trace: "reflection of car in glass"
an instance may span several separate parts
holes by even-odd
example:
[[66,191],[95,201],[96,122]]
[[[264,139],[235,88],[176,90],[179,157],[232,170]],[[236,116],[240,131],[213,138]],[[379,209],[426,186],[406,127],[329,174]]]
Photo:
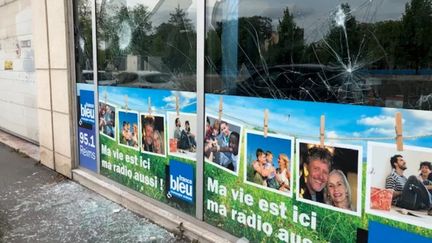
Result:
[[256,69],[249,77],[236,83],[236,87],[228,91],[228,94],[247,96],[253,96],[273,98],[302,100],[328,102],[335,102],[357,104],[363,104],[368,102],[368,97],[371,87],[366,84],[365,80],[358,75],[334,68],[328,66],[312,64],[295,64],[293,65],[282,65]]
[[[98,72],[98,80],[99,85],[112,85],[114,82],[114,76],[111,72],[99,71]],[[93,83],[93,76],[94,78],[93,71],[91,70],[83,70],[82,73],[82,81],[84,81],[86,83]]]
[[171,89],[175,88],[176,84],[173,79],[172,75],[166,73],[162,73],[157,71],[138,71],[134,72],[122,72],[117,75],[116,80],[116,85],[121,86],[135,87],[144,88]]

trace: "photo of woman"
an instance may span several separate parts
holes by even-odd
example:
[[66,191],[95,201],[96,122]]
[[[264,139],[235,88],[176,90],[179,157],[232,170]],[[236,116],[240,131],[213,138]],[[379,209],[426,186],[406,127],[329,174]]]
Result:
[[155,153],[162,154],[163,152],[163,146],[162,148],[163,142],[162,137],[159,131],[157,130],[156,129],[153,133],[153,150]]
[[290,190],[290,186],[291,174],[289,170],[290,163],[287,155],[285,154],[280,154],[278,158],[278,163],[279,167],[276,172],[277,172],[277,177],[281,187],[278,189],[285,192]]
[[333,206],[344,209],[352,210],[351,199],[352,201],[350,186],[346,177],[344,173],[340,170],[334,170],[330,172],[326,189],[326,203]]

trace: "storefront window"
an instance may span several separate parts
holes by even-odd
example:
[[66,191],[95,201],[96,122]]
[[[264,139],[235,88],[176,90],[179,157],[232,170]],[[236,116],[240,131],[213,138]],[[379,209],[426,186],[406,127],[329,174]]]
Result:
[[[205,94],[204,183],[204,219],[207,223],[253,242],[352,242],[375,241],[391,227],[401,235],[423,235],[430,238],[431,222],[421,221],[428,217],[425,209],[430,207],[430,194],[416,177],[421,163],[432,156],[431,123],[431,59],[432,3],[428,0],[383,1],[379,0],[348,1],[282,0],[207,0],[205,43]],[[418,188],[418,195],[407,196],[410,187]],[[400,178],[399,189],[393,182],[396,177]],[[406,210],[413,210],[414,217],[405,215]],[[418,205],[406,203],[418,200]]]
[[207,92],[234,95],[327,102],[428,110],[432,108],[432,90],[430,60],[432,39],[429,34],[432,30],[431,7],[429,1],[348,1],[342,4],[336,1],[277,1],[267,2],[259,0],[248,1],[241,0],[237,1],[207,1],[209,12],[207,16],[206,45]]
[[101,73],[99,80],[99,85],[123,86],[141,88],[169,89],[174,90],[195,91],[196,69],[196,37],[194,13],[191,3],[183,3],[179,1],[128,1],[117,0],[113,1],[97,1],[98,63],[98,69]]
[[196,88],[196,7],[192,1],[169,0],[159,1],[102,0],[96,2],[96,8],[99,109],[100,174],[148,196],[158,201],[169,205],[190,215],[196,215],[196,154],[197,146],[195,137],[198,130],[196,114],[197,107]]

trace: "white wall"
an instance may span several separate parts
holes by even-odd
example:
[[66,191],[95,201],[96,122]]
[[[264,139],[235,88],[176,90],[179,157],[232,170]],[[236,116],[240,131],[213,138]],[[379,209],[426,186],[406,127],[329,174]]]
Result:
[[420,162],[425,161],[432,161],[432,149],[428,148],[411,147],[405,146],[403,151],[396,151],[396,145],[394,144],[370,143],[368,149],[369,153],[368,156],[368,166],[367,171],[372,174],[369,177],[371,181],[370,185],[374,187],[383,188],[385,187],[385,179],[390,173],[392,169],[390,163],[390,159],[393,155],[398,154],[402,155],[406,162],[407,168],[404,172],[404,174],[407,178],[412,175],[419,175],[419,166]]
[[[15,0],[17,1],[0,2],[0,128],[1,128],[33,141],[39,142],[38,128],[37,93],[35,78],[33,41],[32,34],[32,17],[31,0]],[[12,64],[12,69],[7,68],[6,63]]]

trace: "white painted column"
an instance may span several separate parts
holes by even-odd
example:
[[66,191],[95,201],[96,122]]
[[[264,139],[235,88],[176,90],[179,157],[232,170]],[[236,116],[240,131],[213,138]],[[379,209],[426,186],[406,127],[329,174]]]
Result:
[[33,27],[35,47],[35,62],[38,97],[39,129],[40,154],[41,162],[48,167],[66,176],[71,177],[71,170],[73,167],[73,155],[72,150],[74,145],[72,119],[71,113],[72,107],[71,73],[69,59],[69,43],[73,38],[69,37],[68,26],[67,4],[65,0],[32,0],[34,18]]

